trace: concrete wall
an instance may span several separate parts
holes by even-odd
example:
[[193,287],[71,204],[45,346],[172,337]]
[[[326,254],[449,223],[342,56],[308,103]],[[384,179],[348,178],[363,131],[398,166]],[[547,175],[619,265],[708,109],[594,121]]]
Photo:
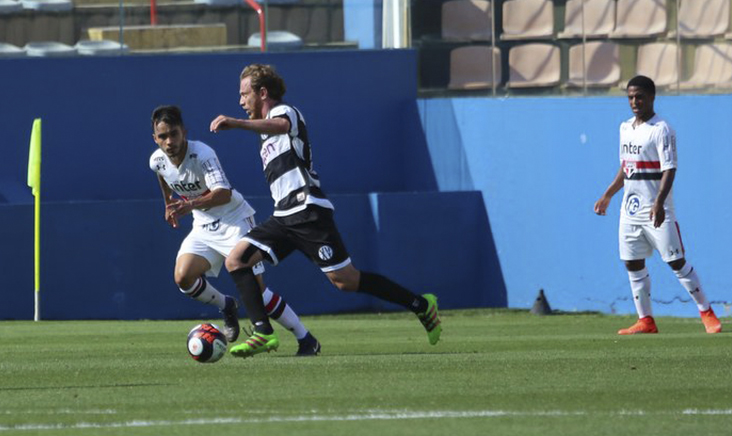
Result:
[[[618,169],[618,125],[631,116],[625,97],[571,98],[450,98],[418,100],[420,114],[440,190],[482,190],[507,289],[509,307],[530,308],[540,288],[545,289],[552,308],[573,311],[595,310],[614,313],[634,313],[626,271],[618,259],[617,236],[620,196],[615,197],[606,217],[598,217],[592,211],[594,203],[608,186]],[[732,157],[732,141],[726,131],[732,109],[732,96],[658,96],[655,109],[672,123],[678,134],[679,166],[674,189],[674,197],[688,259],[697,269],[710,299],[718,303],[718,313],[730,314],[732,271],[728,265],[732,234],[725,230],[732,217],[732,205],[727,188],[732,182],[732,175],[725,165]],[[656,255],[648,264],[653,284],[652,295],[657,313],[696,317],[696,308],[671,271]]]

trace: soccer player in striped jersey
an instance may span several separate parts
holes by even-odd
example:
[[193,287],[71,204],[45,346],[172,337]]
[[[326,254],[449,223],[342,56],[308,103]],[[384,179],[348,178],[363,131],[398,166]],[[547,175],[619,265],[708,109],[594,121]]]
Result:
[[252,267],[263,260],[276,264],[295,250],[301,251],[324,272],[330,281],[340,290],[362,292],[402,306],[414,312],[427,332],[429,342],[433,345],[438,342],[442,330],[438,314],[437,299],[433,294],[417,295],[381,275],[357,270],[353,265],[333,219],[333,206],[322,191],[319,178],[313,167],[311,148],[303,115],[294,107],[282,101],[286,83],[269,65],[252,64],[246,67],[240,75],[240,104],[249,116],[247,120],[220,115],[211,122],[210,129],[214,132],[229,129],[244,129],[258,134],[260,138],[260,155],[275,207],[273,216],[250,232],[234,249],[226,261],[226,265],[242,295],[246,310],[254,326],[254,334],[245,342],[229,350],[234,356],[245,357],[278,348],[279,341],[270,324],[255,283]]
[[594,206],[595,214],[605,215],[612,197],[623,187],[624,193],[621,207],[619,231],[619,250],[628,272],[632,292],[639,319],[633,326],[617,331],[622,335],[658,332],[653,316],[650,297],[651,283],[645,260],[657,249],[664,261],[671,267],[678,279],[697,305],[707,333],[717,333],[721,331],[721,324],[712,309],[695,270],[686,259],[679,226],[675,216],[672,191],[677,165],[676,135],[670,125],[654,112],[655,84],[649,77],[637,76],[628,82],[627,93],[629,104],[634,116],[620,125],[620,167],[613,181]]
[[[152,114],[153,138],[159,148],[152,153],[149,161],[150,167],[157,175],[165,204],[165,219],[174,228],[178,227],[178,219],[190,213],[193,217],[193,228],[182,243],[178,253],[174,273],[174,279],[180,290],[189,297],[204,303],[217,306],[223,314],[225,323],[224,332],[229,342],[235,342],[239,335],[238,308],[235,298],[221,293],[206,279],[205,275],[217,277],[225,259],[243,236],[254,226],[254,210],[237,190],[232,188],[213,149],[201,142],[187,139],[180,108],[174,106],[159,106]],[[257,289],[264,301],[266,313],[295,335],[299,344],[297,355],[304,356],[316,355],[320,350],[320,344],[303,325],[294,311],[281,297],[265,286],[262,276],[265,267],[260,263],[253,267]]]

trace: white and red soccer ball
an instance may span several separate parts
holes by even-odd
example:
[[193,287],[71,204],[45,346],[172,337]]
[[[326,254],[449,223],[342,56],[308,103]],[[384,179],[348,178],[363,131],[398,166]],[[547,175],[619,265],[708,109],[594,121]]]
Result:
[[187,340],[187,346],[190,356],[197,361],[203,363],[214,363],[221,359],[225,354],[227,350],[227,341],[225,335],[216,325],[208,323],[196,325],[189,333]]

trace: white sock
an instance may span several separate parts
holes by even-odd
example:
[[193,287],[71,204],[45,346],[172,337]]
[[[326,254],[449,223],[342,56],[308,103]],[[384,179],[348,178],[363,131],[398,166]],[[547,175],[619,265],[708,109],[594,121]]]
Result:
[[299,340],[303,338],[307,335],[308,331],[301,322],[298,316],[287,303],[286,301],[277,294],[273,292],[267,287],[263,294],[264,303],[268,316],[293,333],[295,337]]
[[225,306],[225,295],[220,292],[214,287],[202,276],[195,281],[193,286],[188,290],[180,288],[181,292],[194,299],[203,302],[203,303],[217,306],[221,311]]
[[646,267],[641,270],[639,271],[628,271],[629,280],[636,308],[639,318],[643,318],[648,316],[652,316],[652,311],[650,295],[651,285],[650,277]]
[[697,305],[699,311],[703,312],[709,310],[710,305],[703,290],[698,276],[694,269],[687,261],[684,266],[679,270],[674,272],[678,278],[680,283],[688,292]]

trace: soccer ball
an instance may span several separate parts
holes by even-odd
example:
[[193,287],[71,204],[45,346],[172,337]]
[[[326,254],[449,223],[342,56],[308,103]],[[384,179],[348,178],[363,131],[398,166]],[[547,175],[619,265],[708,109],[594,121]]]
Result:
[[203,363],[211,363],[216,362],[222,358],[225,354],[227,349],[227,341],[225,336],[215,324],[205,323],[196,326],[189,332],[187,340],[187,346],[190,356],[197,361]]

